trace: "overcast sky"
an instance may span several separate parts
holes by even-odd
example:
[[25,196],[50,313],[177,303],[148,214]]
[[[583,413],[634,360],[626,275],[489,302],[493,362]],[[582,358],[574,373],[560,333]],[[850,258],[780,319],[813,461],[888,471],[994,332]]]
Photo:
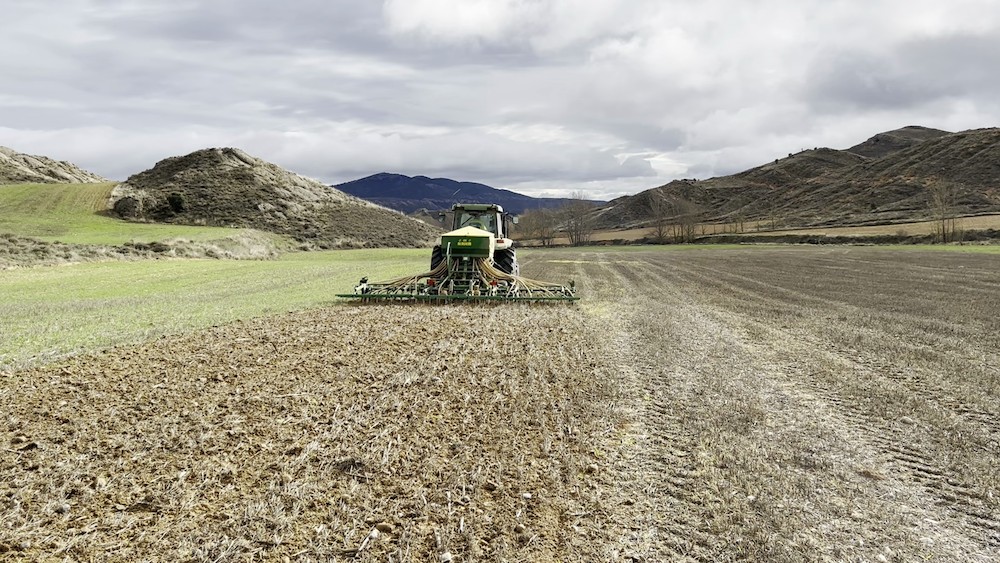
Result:
[[325,183],[339,183],[383,171],[481,182],[534,195],[562,195],[578,190],[600,199],[641,191],[678,178],[705,178],[739,171],[807,147],[847,148],[879,132],[919,124],[953,131],[1000,125],[1000,7],[997,0],[383,0],[57,0],[0,0],[0,146],[69,161],[116,180],[152,167],[158,160],[207,147],[233,146]]

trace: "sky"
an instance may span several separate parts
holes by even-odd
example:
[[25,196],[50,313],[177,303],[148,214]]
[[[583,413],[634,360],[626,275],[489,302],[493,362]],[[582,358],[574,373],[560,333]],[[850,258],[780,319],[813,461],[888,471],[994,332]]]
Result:
[[881,132],[913,124],[953,131],[1000,125],[1000,10],[997,0],[355,0],[58,0],[0,0],[0,146],[72,162],[116,181],[147,169],[162,159],[209,147],[233,147],[331,185],[382,172],[479,182],[536,196],[562,196],[578,193],[597,200],[635,193],[681,178],[706,178],[739,172],[808,147],[847,148]]

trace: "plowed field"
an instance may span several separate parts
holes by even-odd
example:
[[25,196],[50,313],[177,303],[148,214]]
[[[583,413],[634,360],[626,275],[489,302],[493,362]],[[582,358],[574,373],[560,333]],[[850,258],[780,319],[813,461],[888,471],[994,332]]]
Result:
[[84,356],[2,378],[0,393],[0,560],[557,561],[992,561],[1000,550],[1000,264],[996,256],[856,248],[736,250],[539,252],[528,256],[522,272],[536,278],[577,281],[583,300],[577,306],[343,306],[237,323]]

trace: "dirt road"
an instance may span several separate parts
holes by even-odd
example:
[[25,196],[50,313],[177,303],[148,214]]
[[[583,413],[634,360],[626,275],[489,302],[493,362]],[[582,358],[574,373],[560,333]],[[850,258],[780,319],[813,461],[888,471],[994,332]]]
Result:
[[575,279],[584,299],[577,307],[349,306],[240,323],[89,356],[15,375],[0,383],[0,560],[61,559],[460,561],[992,561],[1000,550],[1000,402],[1000,261],[988,255],[890,251],[864,248],[751,248],[744,250],[534,252],[526,257],[523,273],[543,279]]

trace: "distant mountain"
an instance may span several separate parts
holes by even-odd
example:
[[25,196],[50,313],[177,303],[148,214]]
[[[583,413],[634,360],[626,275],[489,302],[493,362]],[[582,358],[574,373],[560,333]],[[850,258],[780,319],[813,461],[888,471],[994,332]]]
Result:
[[113,210],[126,219],[202,225],[248,227],[288,235],[304,244],[319,248],[394,246],[412,247],[426,244],[440,231],[420,221],[344,193],[311,179],[293,173],[234,148],[210,148],[163,160],[150,169],[130,177],[113,190]]
[[57,161],[48,157],[22,154],[6,147],[0,146],[0,184],[31,183],[93,183],[108,182],[109,180],[98,175],[84,170],[69,162],[63,161]]
[[398,174],[381,173],[334,186],[338,190],[390,208],[410,214],[422,209],[433,210],[447,209],[456,203],[495,203],[500,205],[508,212],[519,214],[531,209],[559,207],[573,200],[562,198],[535,198],[508,190],[495,188],[480,183],[462,182],[444,178],[429,178],[425,176],[410,177]]
[[952,133],[920,127],[907,127],[877,135],[847,150],[823,148],[803,151],[737,174],[698,181],[680,180],[634,195],[615,199],[594,213],[598,228],[610,229],[649,226],[659,213],[673,217],[692,216],[703,222],[765,221],[778,226],[797,227],[843,225],[887,224],[932,218],[931,188],[950,185],[956,193],[953,211],[960,215],[1000,213],[1000,128],[991,128]]

